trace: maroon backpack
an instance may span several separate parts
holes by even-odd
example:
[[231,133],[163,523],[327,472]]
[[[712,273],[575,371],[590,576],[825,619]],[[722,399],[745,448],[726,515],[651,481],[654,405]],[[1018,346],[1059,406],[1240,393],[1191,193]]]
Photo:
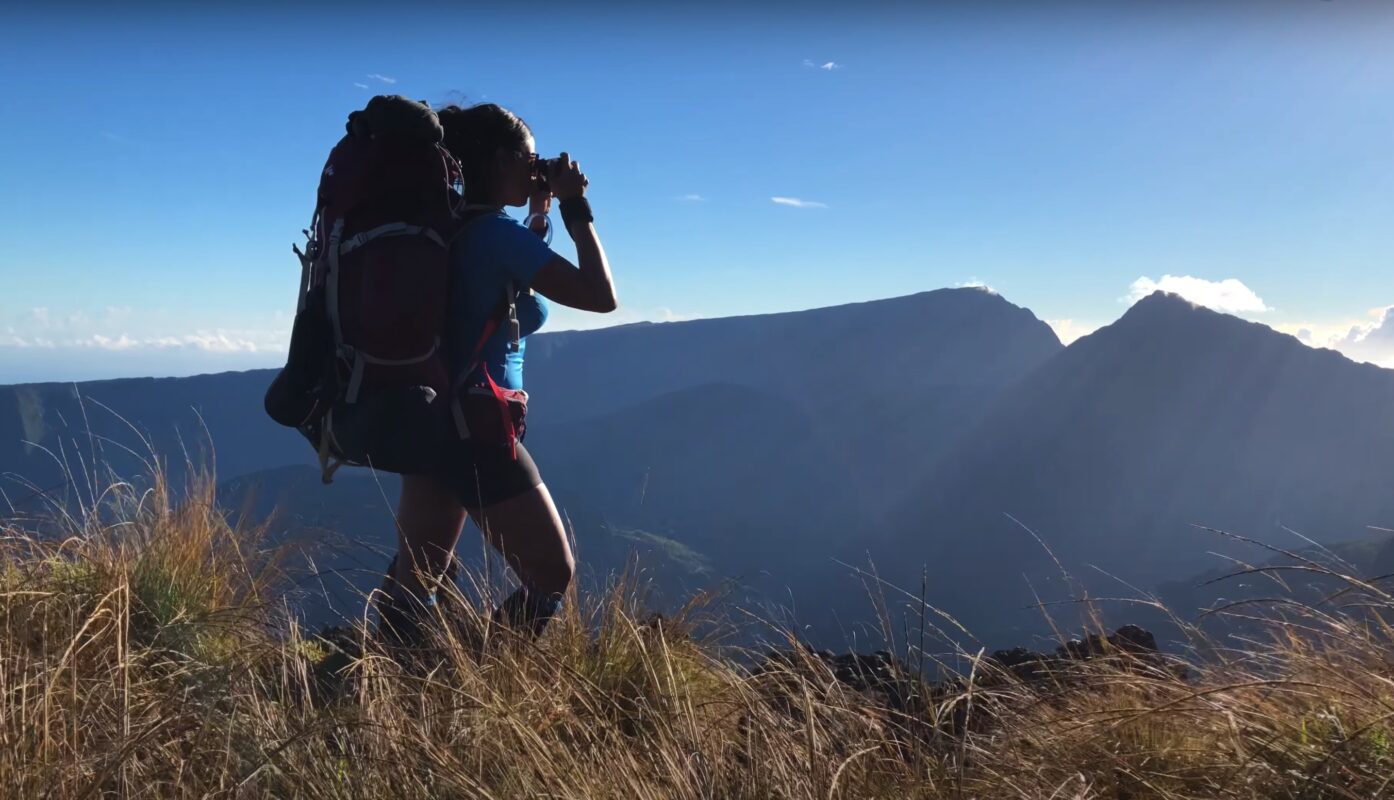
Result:
[[354,403],[363,389],[399,385],[426,385],[443,394],[449,383],[442,342],[447,306],[449,266],[448,244],[457,222],[461,173],[454,159],[442,145],[443,131],[434,112],[428,106],[397,96],[377,96],[361,111],[350,115],[347,135],[332,149],[321,176],[313,237],[318,246],[307,280],[309,289],[321,286],[339,357],[346,373],[345,401]]
[[300,429],[318,448],[328,479],[328,438],[322,416],[337,402],[355,403],[366,392],[392,387],[425,386],[444,396],[450,384],[443,341],[449,285],[449,242],[459,224],[462,179],[458,164],[442,144],[443,130],[435,113],[427,105],[399,96],[377,96],[362,110],[349,115],[346,134],[331,151],[321,176],[314,216],[305,252],[294,248],[302,263],[301,292],[287,363],[266,394],[266,410],[277,422]]

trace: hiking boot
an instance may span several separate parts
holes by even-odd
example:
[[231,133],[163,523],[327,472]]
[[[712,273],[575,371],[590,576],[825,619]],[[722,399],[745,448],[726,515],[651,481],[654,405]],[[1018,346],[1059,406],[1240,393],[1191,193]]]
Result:
[[428,628],[435,625],[437,635],[446,632],[440,629],[442,622],[464,649],[476,657],[482,652],[485,638],[478,617],[458,587],[459,561],[452,557],[442,581],[445,585],[424,602],[419,598],[397,599],[396,582],[393,578],[397,561],[394,555],[374,604],[379,618],[379,639],[391,647],[426,648],[431,632]]

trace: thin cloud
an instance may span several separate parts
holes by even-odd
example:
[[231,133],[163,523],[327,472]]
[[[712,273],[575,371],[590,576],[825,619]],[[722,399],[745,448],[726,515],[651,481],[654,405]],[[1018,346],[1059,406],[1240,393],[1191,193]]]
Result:
[[692,193],[679,196],[677,199],[684,202],[697,203],[706,202],[706,198],[700,194]]
[[257,337],[261,342],[246,337],[246,332],[214,331],[201,331],[181,336],[166,336],[135,338],[123,333],[115,338],[99,334],[71,341],[69,345],[81,348],[92,348],[109,351],[122,351],[138,349],[153,350],[185,349],[208,353],[254,353],[280,350],[280,342],[275,341],[283,337],[268,333]]
[[1164,275],[1159,281],[1143,276],[1133,282],[1125,301],[1131,304],[1157,291],[1162,291],[1178,295],[1191,302],[1224,313],[1263,313],[1271,310],[1257,294],[1238,279],[1230,278],[1219,281],[1212,281],[1198,277]]
[[371,73],[366,76],[367,78],[378,81],[385,84],[392,85],[397,83],[397,79],[395,78],[377,73]]
[[367,84],[359,82],[354,82],[353,85],[358,88],[365,90],[369,90],[371,87]]
[[109,352],[182,350],[211,354],[238,354],[274,353],[283,351],[288,339],[288,332],[201,331],[180,336],[135,337],[125,332],[113,336],[96,333],[90,335],[55,339],[42,336],[24,336],[15,332],[13,328],[8,328],[0,337],[0,348],[32,349],[37,348],[51,349],[68,348],[78,350],[95,350]]
[[802,62],[805,68],[818,69],[825,71],[831,71],[841,69],[843,65],[833,61],[828,61],[821,63],[817,63],[810,59],[804,59]]
[[770,198],[773,203],[796,208],[809,209],[825,209],[829,207],[827,204],[821,202],[790,197],[774,196]]
[[977,289],[995,295],[1000,294],[997,290],[985,282],[975,278],[970,278],[966,281],[959,282],[954,284],[954,288],[966,288]]

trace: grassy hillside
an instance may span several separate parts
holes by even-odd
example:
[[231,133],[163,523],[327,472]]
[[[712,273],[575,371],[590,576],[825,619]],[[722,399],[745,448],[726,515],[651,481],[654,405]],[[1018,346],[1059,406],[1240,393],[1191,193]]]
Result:
[[[775,660],[723,648],[720,607],[698,598],[674,618],[646,616],[640,587],[619,578],[609,592],[569,599],[566,616],[535,645],[489,630],[468,601],[431,654],[403,667],[356,629],[325,641],[291,625],[278,602],[283,554],[264,546],[258,531],[233,528],[204,479],[175,501],[159,480],[148,491],[117,484],[63,520],[63,537],[7,528],[0,537],[0,797],[437,798],[441,797],[748,798],[1369,798],[1390,796],[1394,772],[1394,650],[1387,625],[1394,599],[1375,585],[1346,579],[1347,593],[1320,608],[1283,606],[1266,615],[1265,634],[1236,648],[1199,640],[1207,661],[1163,666],[1119,652],[1061,667],[1029,685],[974,651],[934,655],[906,645],[891,665],[896,692],[860,690],[813,654],[796,648]],[[899,665],[937,665],[943,682],[930,687]]]

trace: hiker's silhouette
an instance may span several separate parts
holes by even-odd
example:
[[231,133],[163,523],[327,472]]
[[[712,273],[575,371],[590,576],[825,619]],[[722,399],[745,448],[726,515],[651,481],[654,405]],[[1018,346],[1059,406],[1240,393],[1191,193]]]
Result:
[[[267,394],[267,410],[276,420],[300,429],[318,449],[326,482],[341,463],[368,465],[404,475],[397,517],[399,546],[377,602],[381,630],[391,641],[416,642],[468,515],[516,572],[521,585],[497,610],[496,620],[536,636],[554,614],[574,573],[574,560],[555,504],[522,440],[528,405],[521,378],[527,337],[542,326],[548,313],[541,296],[574,308],[603,313],[616,309],[614,286],[585,195],[588,179],[569,155],[539,161],[531,130],[518,116],[495,104],[432,109],[403,97],[379,97],[349,118],[348,133],[332,153],[324,171],[310,244],[301,256],[305,270],[290,359]],[[551,250],[549,214],[554,198],[577,251],[579,267]],[[524,226],[503,209],[527,205],[531,211]]]

